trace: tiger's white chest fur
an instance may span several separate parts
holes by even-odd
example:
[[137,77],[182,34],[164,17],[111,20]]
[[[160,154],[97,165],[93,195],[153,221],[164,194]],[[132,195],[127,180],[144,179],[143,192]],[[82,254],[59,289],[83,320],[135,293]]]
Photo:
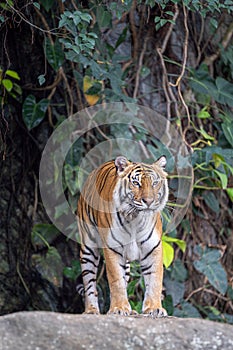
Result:
[[141,251],[140,251],[138,242],[134,240],[125,246],[123,250],[123,255],[125,259],[131,262],[136,260],[140,260],[141,255]]
[[129,217],[124,215],[124,213],[118,211],[113,214],[113,219],[112,223],[111,232],[108,237],[108,246],[114,249],[122,254],[125,260],[131,261],[140,260],[142,256],[144,249],[149,246],[156,245],[160,240],[160,236],[158,232],[156,232],[155,226],[156,222],[155,217],[156,214],[151,211],[141,211],[139,212],[129,219]]

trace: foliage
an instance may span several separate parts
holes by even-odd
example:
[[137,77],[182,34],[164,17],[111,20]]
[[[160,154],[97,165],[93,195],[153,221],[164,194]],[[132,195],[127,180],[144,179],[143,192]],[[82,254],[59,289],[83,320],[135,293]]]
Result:
[[59,231],[52,225],[48,224],[35,224],[32,231],[32,236],[31,240],[36,250],[40,249],[47,248],[44,256],[39,253],[33,254],[32,258],[33,264],[44,278],[52,283],[55,287],[61,287],[63,279],[62,277],[63,267],[62,259],[58,251],[55,247],[51,246],[49,242],[53,241],[55,237],[59,235]]
[[206,276],[213,287],[218,290],[221,294],[225,295],[228,285],[227,276],[225,271],[221,264],[220,265],[219,261],[221,257],[221,253],[216,249],[205,248],[203,251],[199,246],[195,248],[197,252],[200,257],[200,260],[198,260],[194,261],[194,266],[198,271],[202,273]]
[[175,243],[181,250],[184,254],[186,247],[186,242],[177,238],[171,237],[164,235],[163,236],[162,240],[163,248],[163,263],[166,268],[167,268],[170,266],[174,259],[174,249],[172,245],[172,243]]
[[49,103],[49,99],[43,99],[37,103],[36,102],[36,97],[32,95],[28,95],[23,104],[22,111],[23,115],[23,119],[28,129],[29,130],[30,130],[35,127],[44,119],[47,108]]
[[[39,87],[22,91],[19,82],[23,72],[11,69],[0,68],[0,105],[6,107],[17,102],[21,104],[23,121],[30,135],[47,119],[53,129],[67,116],[87,106],[114,101],[149,103],[147,97],[156,91],[160,101],[165,101],[167,114],[184,139],[193,149],[192,159],[195,178],[193,189],[192,214],[188,213],[181,226],[170,235],[163,235],[165,275],[165,297],[163,303],[170,315],[185,317],[203,317],[224,322],[233,323],[231,312],[233,296],[228,267],[221,253],[229,240],[231,227],[228,219],[224,220],[221,216],[232,217],[233,191],[232,187],[233,165],[233,80],[232,72],[233,62],[233,47],[231,42],[225,43],[225,37],[232,36],[231,24],[221,41],[218,37],[225,14],[233,12],[232,0],[221,1],[179,0],[101,2],[91,1],[87,3],[80,3],[77,9],[74,3],[63,3],[62,8],[53,0],[41,0],[27,5],[27,11],[31,11],[30,17],[38,24],[38,19],[42,19],[44,39],[37,37],[46,66],[45,71],[38,76]],[[80,263],[74,259],[70,266],[63,267],[62,258],[53,242],[60,234],[50,223],[34,224],[31,239],[34,251],[32,258],[34,265],[43,277],[57,287],[62,287],[63,275],[74,282],[80,274]],[[83,169],[77,166],[78,160],[88,147],[87,137],[75,144],[67,156],[63,171],[64,190],[71,206],[75,212],[78,195],[85,175]],[[93,145],[107,137],[115,138],[125,134],[133,140],[141,141],[156,153],[159,149],[154,147],[155,140],[139,130],[133,135],[128,129],[111,127],[100,134],[94,132],[90,139]],[[141,310],[144,287],[138,263],[133,263],[131,267],[131,279],[127,288],[131,304],[136,311]],[[218,221],[224,223],[212,243],[202,242],[197,235],[199,228],[194,226],[197,220],[206,218],[215,225]],[[21,13],[12,0],[0,4],[2,11],[0,18],[1,28],[11,26],[17,14],[21,21],[27,14]],[[166,51],[166,43],[172,41],[170,36],[174,28],[187,39],[179,48],[182,54],[172,52],[172,46]],[[184,59],[188,49],[188,29],[196,40],[192,41],[198,56],[188,61]],[[199,290],[204,294],[215,296],[214,306],[204,304],[198,296]],[[148,42],[152,45],[154,57],[156,49],[161,60],[151,61],[145,53],[149,48]],[[108,33],[122,21],[123,25],[112,40],[106,40]],[[159,67],[159,74],[164,76],[153,86],[154,67]],[[143,85],[151,78],[149,88],[138,90],[139,81]],[[54,210],[57,217],[63,214],[64,209],[62,205]],[[154,26],[148,41],[144,40],[152,22]],[[190,280],[196,286],[196,290],[186,289]],[[104,294],[105,284],[101,283],[102,275],[98,285]],[[210,37],[203,35],[210,23]],[[159,44],[153,48],[153,39]],[[178,27],[183,20],[182,30]],[[197,22],[192,22],[192,18],[196,18]],[[129,18],[129,23],[123,19]]]
[[21,80],[17,72],[13,70],[11,70],[7,69],[4,73],[4,71],[0,66],[0,101],[1,105],[7,104],[7,97],[8,95],[15,99],[21,100],[20,99],[22,94],[22,90],[21,88],[16,81],[17,81]]

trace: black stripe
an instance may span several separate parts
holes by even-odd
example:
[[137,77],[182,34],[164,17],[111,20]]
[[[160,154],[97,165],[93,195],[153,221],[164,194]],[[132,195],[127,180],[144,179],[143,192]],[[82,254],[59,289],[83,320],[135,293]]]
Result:
[[86,230],[85,228],[88,237],[92,242],[96,243],[96,238],[92,233],[90,229],[89,231],[89,227],[87,224],[86,226]]
[[85,276],[89,274],[94,274],[95,276],[95,272],[91,270],[85,269],[87,270],[83,270],[82,272],[82,276]]
[[154,226],[149,234],[147,238],[140,242],[141,244],[142,245],[150,239],[153,233],[155,225]]
[[94,278],[90,279],[87,283],[87,285],[91,283],[95,283],[96,282],[96,278]]
[[109,170],[104,172],[104,176],[102,177],[100,186],[99,190],[99,194],[101,193],[105,186],[105,184],[109,174],[113,169],[113,167],[110,167]]
[[84,244],[85,250],[81,247],[81,252],[84,254],[88,255],[92,255],[95,259],[96,260],[100,259],[99,258],[99,257],[95,255],[94,251],[89,247],[85,245]]
[[154,250],[160,245],[161,241],[161,239],[158,243],[158,244],[155,245],[146,255],[146,256],[141,259],[141,261],[145,260],[149,255],[151,255]]
[[85,289],[85,293],[91,288],[94,286],[90,285],[89,287]]
[[123,254],[119,252],[113,248],[108,246],[108,250],[109,249],[115,253],[119,255],[123,258]]
[[120,213],[121,212],[117,212],[117,217],[120,223],[121,227],[123,227],[124,231],[131,236],[130,230],[129,232],[128,230],[125,226],[121,218]]
[[146,266],[141,268],[142,273],[143,273],[147,270],[151,268],[153,264],[152,264],[148,266]]
[[119,221],[121,226],[124,227],[121,217],[119,212],[117,210],[117,217]]
[[87,294],[89,296],[93,294],[94,296],[95,292],[92,291]]
[[123,244],[116,238],[111,229],[110,230],[111,234],[113,239],[123,248]]
[[84,264],[89,262],[90,263],[93,265],[94,265],[94,267],[98,268],[98,264],[95,264],[94,261],[93,261],[90,259],[84,257],[84,258],[81,259],[81,263]]
[[120,267],[124,269],[125,270],[126,270],[126,266],[121,264],[120,263]]
[[93,226],[97,227],[98,226],[96,222],[95,218],[93,214],[92,208],[90,206],[88,210],[89,212],[88,216],[90,221]]

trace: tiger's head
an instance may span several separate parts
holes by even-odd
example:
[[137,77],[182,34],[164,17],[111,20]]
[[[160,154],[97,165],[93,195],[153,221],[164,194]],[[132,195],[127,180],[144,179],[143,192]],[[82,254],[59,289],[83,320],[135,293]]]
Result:
[[119,181],[118,194],[124,210],[130,212],[135,211],[143,211],[141,210],[160,212],[166,205],[168,198],[168,193],[167,174],[164,169],[166,165],[166,157],[164,156],[160,157],[156,162],[150,165],[143,163],[135,163],[131,162],[121,155],[115,159],[115,164]]

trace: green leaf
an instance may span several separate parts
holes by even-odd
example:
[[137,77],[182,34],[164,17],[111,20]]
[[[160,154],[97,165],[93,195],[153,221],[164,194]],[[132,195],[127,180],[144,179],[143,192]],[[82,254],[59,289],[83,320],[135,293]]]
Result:
[[233,188],[230,188],[226,189],[228,195],[231,201],[233,202]]
[[112,17],[111,13],[106,10],[104,6],[99,5],[97,8],[96,19],[99,26],[101,28],[109,27],[111,22]]
[[125,42],[127,34],[128,29],[127,25],[123,30],[119,37],[118,38],[117,43],[116,41],[115,49],[120,46],[123,42]]
[[169,316],[172,316],[174,311],[173,300],[171,295],[167,295],[163,301],[162,302],[163,307],[165,308]]
[[172,17],[174,16],[174,13],[171,11],[165,11],[166,14]]
[[173,316],[185,318],[201,318],[201,316],[197,309],[191,304],[187,302],[182,302],[181,304],[181,308],[175,308],[174,311]]
[[233,148],[233,121],[229,122],[225,122],[221,124],[224,134],[227,140]]
[[49,104],[49,100],[45,99],[40,100],[37,104],[36,102],[36,98],[32,95],[28,95],[23,104],[22,112],[23,116],[23,119],[29,131],[30,130],[39,125],[40,122],[44,119],[46,110],[47,110]]
[[141,68],[140,75],[143,77],[147,77],[150,73],[151,75],[151,71],[148,67],[144,66]]
[[229,284],[227,292],[227,296],[233,301],[233,289]]
[[214,166],[217,168],[221,166],[221,165],[225,163],[224,158],[223,156],[219,154],[213,153],[212,157],[214,161]]
[[135,295],[135,288],[138,283],[138,279],[135,279],[131,281],[128,283],[127,290],[127,292],[129,297]]
[[161,18],[162,17],[156,16],[155,15],[154,22],[156,23],[160,22]]
[[217,90],[214,81],[210,76],[209,73],[208,66],[204,64],[202,64],[196,71],[192,71],[192,76],[190,79],[190,84],[191,86],[194,90],[195,91],[200,94],[204,94],[209,95],[215,91],[217,94]]
[[206,107],[204,107],[199,113],[198,111],[197,117],[200,119],[206,119],[211,117],[210,113],[206,110]]
[[199,131],[204,138],[204,139],[213,141],[216,139],[214,137],[209,135],[204,129],[202,126],[199,130]]
[[164,241],[162,241],[163,251],[163,263],[166,268],[168,268],[171,264],[173,262],[174,256],[174,248],[171,246],[172,245]]
[[218,92],[218,93],[215,97],[217,102],[228,105],[231,107],[233,107],[233,84],[230,83],[226,80],[220,77],[219,76],[216,80],[216,85]]
[[202,251],[198,250],[201,252],[201,256],[200,260],[194,261],[194,266],[197,270],[205,275],[208,279],[211,285],[222,294],[224,295],[226,293],[228,285],[227,276],[226,272],[219,261],[221,257],[219,250],[215,249],[206,248]]
[[53,284],[57,287],[61,287],[62,286],[63,276],[63,264],[62,259],[59,253],[55,247],[50,247],[52,248],[49,248],[45,257],[38,254],[33,255],[32,258],[33,262],[37,269],[41,274],[44,278]]
[[39,86],[40,84],[40,86],[44,84],[46,80],[45,77],[44,73],[43,75],[38,76]]
[[71,166],[70,164],[66,164],[64,167],[65,177],[66,183],[71,194],[74,195],[79,191],[81,187],[83,182],[84,176],[82,169],[78,166]]
[[174,306],[178,304],[183,300],[185,291],[185,284],[182,282],[178,282],[177,280],[173,280],[172,278],[165,277],[164,279],[164,283],[166,290],[166,295],[171,295],[171,298],[172,296]]
[[54,1],[55,0],[40,0],[40,2],[47,12],[52,8]]
[[40,4],[37,2],[33,2],[33,4],[39,11],[40,9]]
[[187,269],[185,267],[181,260],[177,259],[178,260],[175,260],[172,266],[171,274],[171,278],[179,282],[183,282],[187,279],[188,275]]
[[139,314],[141,314],[142,310],[142,301],[136,301],[134,302],[133,300],[129,300],[132,310],[134,310]]
[[[82,21],[84,21],[88,23],[90,23],[92,19],[92,16],[89,14],[85,12],[80,12],[79,14]],[[80,11],[75,11],[78,12]]]
[[54,44],[53,45],[47,37],[46,36],[44,43],[44,49],[46,58],[51,66],[56,72],[61,67],[64,61],[64,53],[61,45],[58,39],[56,40]]
[[34,247],[43,247],[47,246],[47,247],[52,243],[55,238],[57,238],[60,233],[59,231],[54,225],[50,224],[35,224],[33,227],[31,236],[31,240]]
[[209,191],[204,191],[202,195],[205,202],[208,207],[214,212],[218,214],[220,210],[219,203],[216,197],[213,192]]
[[166,23],[171,22],[170,20],[158,17],[155,17],[155,23],[157,23],[155,27],[156,27],[156,30],[158,30],[166,24]]
[[182,251],[183,252],[185,251],[186,247],[186,242],[182,240],[172,237],[166,236],[168,235],[164,235],[162,238],[163,242],[174,243],[178,245],[178,246]]
[[55,209],[55,213],[54,218],[57,219],[63,215],[68,213],[70,209],[70,208],[67,202],[66,201],[64,202],[63,203],[56,206]]
[[233,315],[231,314],[224,313],[223,315],[225,320],[226,320],[227,323],[232,324],[233,324]]
[[63,274],[68,278],[74,281],[80,276],[82,272],[81,270],[81,266],[80,261],[76,260],[75,260],[71,262],[71,267],[65,267],[63,270]]
[[15,79],[20,80],[20,78],[17,72],[16,72],[12,70],[7,70],[6,72],[6,76],[7,75]]
[[2,84],[7,91],[10,92],[12,90],[13,86],[13,84],[11,80],[7,79],[3,79],[2,82]]
[[219,178],[221,182],[222,189],[226,189],[227,188],[228,178],[226,174],[214,169],[214,171],[213,169],[214,173],[216,173]]
[[210,18],[210,22],[212,26],[216,29],[218,28],[218,21],[216,19],[212,18]]

